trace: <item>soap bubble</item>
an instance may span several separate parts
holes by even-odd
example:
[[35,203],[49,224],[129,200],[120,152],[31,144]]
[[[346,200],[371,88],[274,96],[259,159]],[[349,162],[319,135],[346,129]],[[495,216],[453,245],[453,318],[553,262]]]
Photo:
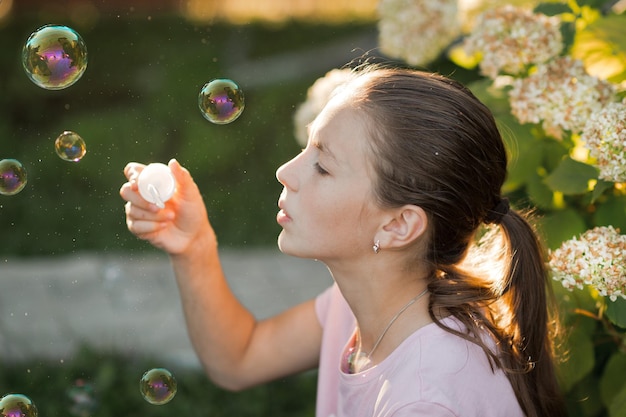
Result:
[[81,136],[74,132],[70,131],[65,131],[59,135],[55,141],[55,150],[58,156],[65,161],[76,162],[82,159],[82,158],[86,153],[86,145]]
[[158,405],[162,405],[167,403],[172,400],[176,393],[177,389],[177,383],[174,377],[167,369],[161,368],[154,368],[144,373],[144,374],[140,382],[140,391],[145,400],[151,404]]
[[26,170],[20,162],[14,159],[4,159],[0,161],[0,194],[7,195],[13,195],[19,193],[25,186],[27,182],[27,174]]
[[36,407],[29,398],[21,394],[10,394],[3,396],[0,400],[0,417],[37,417],[38,413]]
[[72,85],[80,79],[87,67],[87,51],[85,43],[79,34],[69,27],[58,25],[45,25],[31,34],[24,46],[22,52],[22,64],[30,80],[40,87],[49,90],[58,90],[66,88]]
[[228,79],[214,79],[203,86],[198,97],[198,104],[203,116],[212,123],[219,124],[227,124],[232,122],[240,116],[244,109],[245,105],[243,92],[236,83]]

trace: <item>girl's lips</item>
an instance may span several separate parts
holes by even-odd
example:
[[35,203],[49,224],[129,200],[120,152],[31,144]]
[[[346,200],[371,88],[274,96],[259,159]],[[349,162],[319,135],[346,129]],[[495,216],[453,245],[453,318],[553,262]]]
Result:
[[282,208],[277,214],[277,223],[281,225],[282,225],[292,220]]
[[281,197],[278,202],[278,208],[280,209],[278,213],[277,214],[277,222],[279,225],[283,225],[291,221],[291,219],[287,213],[284,207],[284,200],[282,196]]

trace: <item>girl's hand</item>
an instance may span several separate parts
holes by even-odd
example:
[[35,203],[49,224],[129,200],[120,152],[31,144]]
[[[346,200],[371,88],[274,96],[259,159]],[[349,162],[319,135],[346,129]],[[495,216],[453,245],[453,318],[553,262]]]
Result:
[[125,208],[127,227],[133,234],[172,255],[178,255],[183,254],[193,246],[194,241],[208,235],[213,241],[215,237],[208,219],[204,202],[198,188],[189,172],[179,164],[176,160],[172,159],[168,165],[176,181],[176,190],[172,198],[165,203],[165,208],[161,209],[156,205],[143,199],[138,191],[137,180],[145,165],[133,162],[126,165],[124,173],[128,181],[120,188],[120,196],[127,201]]

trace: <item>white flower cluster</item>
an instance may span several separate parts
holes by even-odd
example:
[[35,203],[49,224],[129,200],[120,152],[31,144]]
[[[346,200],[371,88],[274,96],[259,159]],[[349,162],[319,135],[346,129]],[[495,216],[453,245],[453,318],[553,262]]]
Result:
[[561,137],[564,130],[580,134],[591,114],[602,109],[605,105],[614,100],[616,91],[613,84],[587,74],[582,62],[568,56],[555,59],[545,64],[538,65],[536,71],[526,78],[515,79],[509,97],[512,112],[521,123],[541,123],[546,132],[557,138]]
[[472,32],[466,39],[464,45],[465,50],[470,56],[479,53],[482,57],[479,66],[482,74],[494,79],[500,74],[517,75],[525,72],[531,65],[544,63],[556,57],[563,50],[563,39],[559,28],[560,22],[558,17],[550,17],[518,7],[509,5],[489,10],[480,15]]
[[610,226],[598,227],[587,231],[578,238],[573,238],[562,243],[561,247],[550,253],[549,266],[553,273],[553,278],[561,283],[567,289],[577,288],[582,289],[584,285],[589,285],[597,290],[600,295],[609,297],[611,301],[616,301],[618,296],[626,299],[626,235],[620,235],[619,230]]
[[592,114],[585,126],[581,138],[585,143],[587,148],[590,150],[589,155],[595,159],[595,164],[600,170],[599,178],[609,181],[618,182],[626,182],[626,102],[622,102],[610,103],[599,111]]
[[440,0],[436,1],[416,0],[381,0],[378,6],[379,20],[378,25],[380,50],[389,57],[401,59],[413,66],[424,66],[439,56],[445,48],[451,44],[461,33],[461,26],[459,21],[457,0]]
[[308,140],[307,126],[315,119],[332,96],[333,92],[341,85],[352,77],[353,73],[351,69],[335,69],[331,70],[314,82],[307,92],[306,100],[297,107],[294,116],[294,132],[297,142],[304,147]]

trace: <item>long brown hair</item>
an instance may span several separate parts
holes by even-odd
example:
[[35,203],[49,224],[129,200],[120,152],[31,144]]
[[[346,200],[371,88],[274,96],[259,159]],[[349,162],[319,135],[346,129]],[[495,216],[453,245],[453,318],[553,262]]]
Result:
[[[493,365],[504,369],[526,416],[563,416],[565,412],[555,372],[550,329],[549,287],[544,250],[527,214],[509,208],[500,193],[508,171],[506,150],[492,113],[464,86],[443,76],[408,69],[373,67],[360,70],[353,99],[354,106],[364,111],[372,138],[373,165],[376,172],[375,196],[382,206],[391,207],[413,204],[422,207],[429,215],[429,250],[420,261],[432,266],[429,283],[431,317],[440,326],[481,346]],[[440,320],[442,313],[451,314],[466,325],[469,333],[462,333],[446,327]],[[486,330],[495,340],[499,351],[493,352],[482,338]],[[492,272],[500,271],[494,279],[473,266],[481,265]]]

